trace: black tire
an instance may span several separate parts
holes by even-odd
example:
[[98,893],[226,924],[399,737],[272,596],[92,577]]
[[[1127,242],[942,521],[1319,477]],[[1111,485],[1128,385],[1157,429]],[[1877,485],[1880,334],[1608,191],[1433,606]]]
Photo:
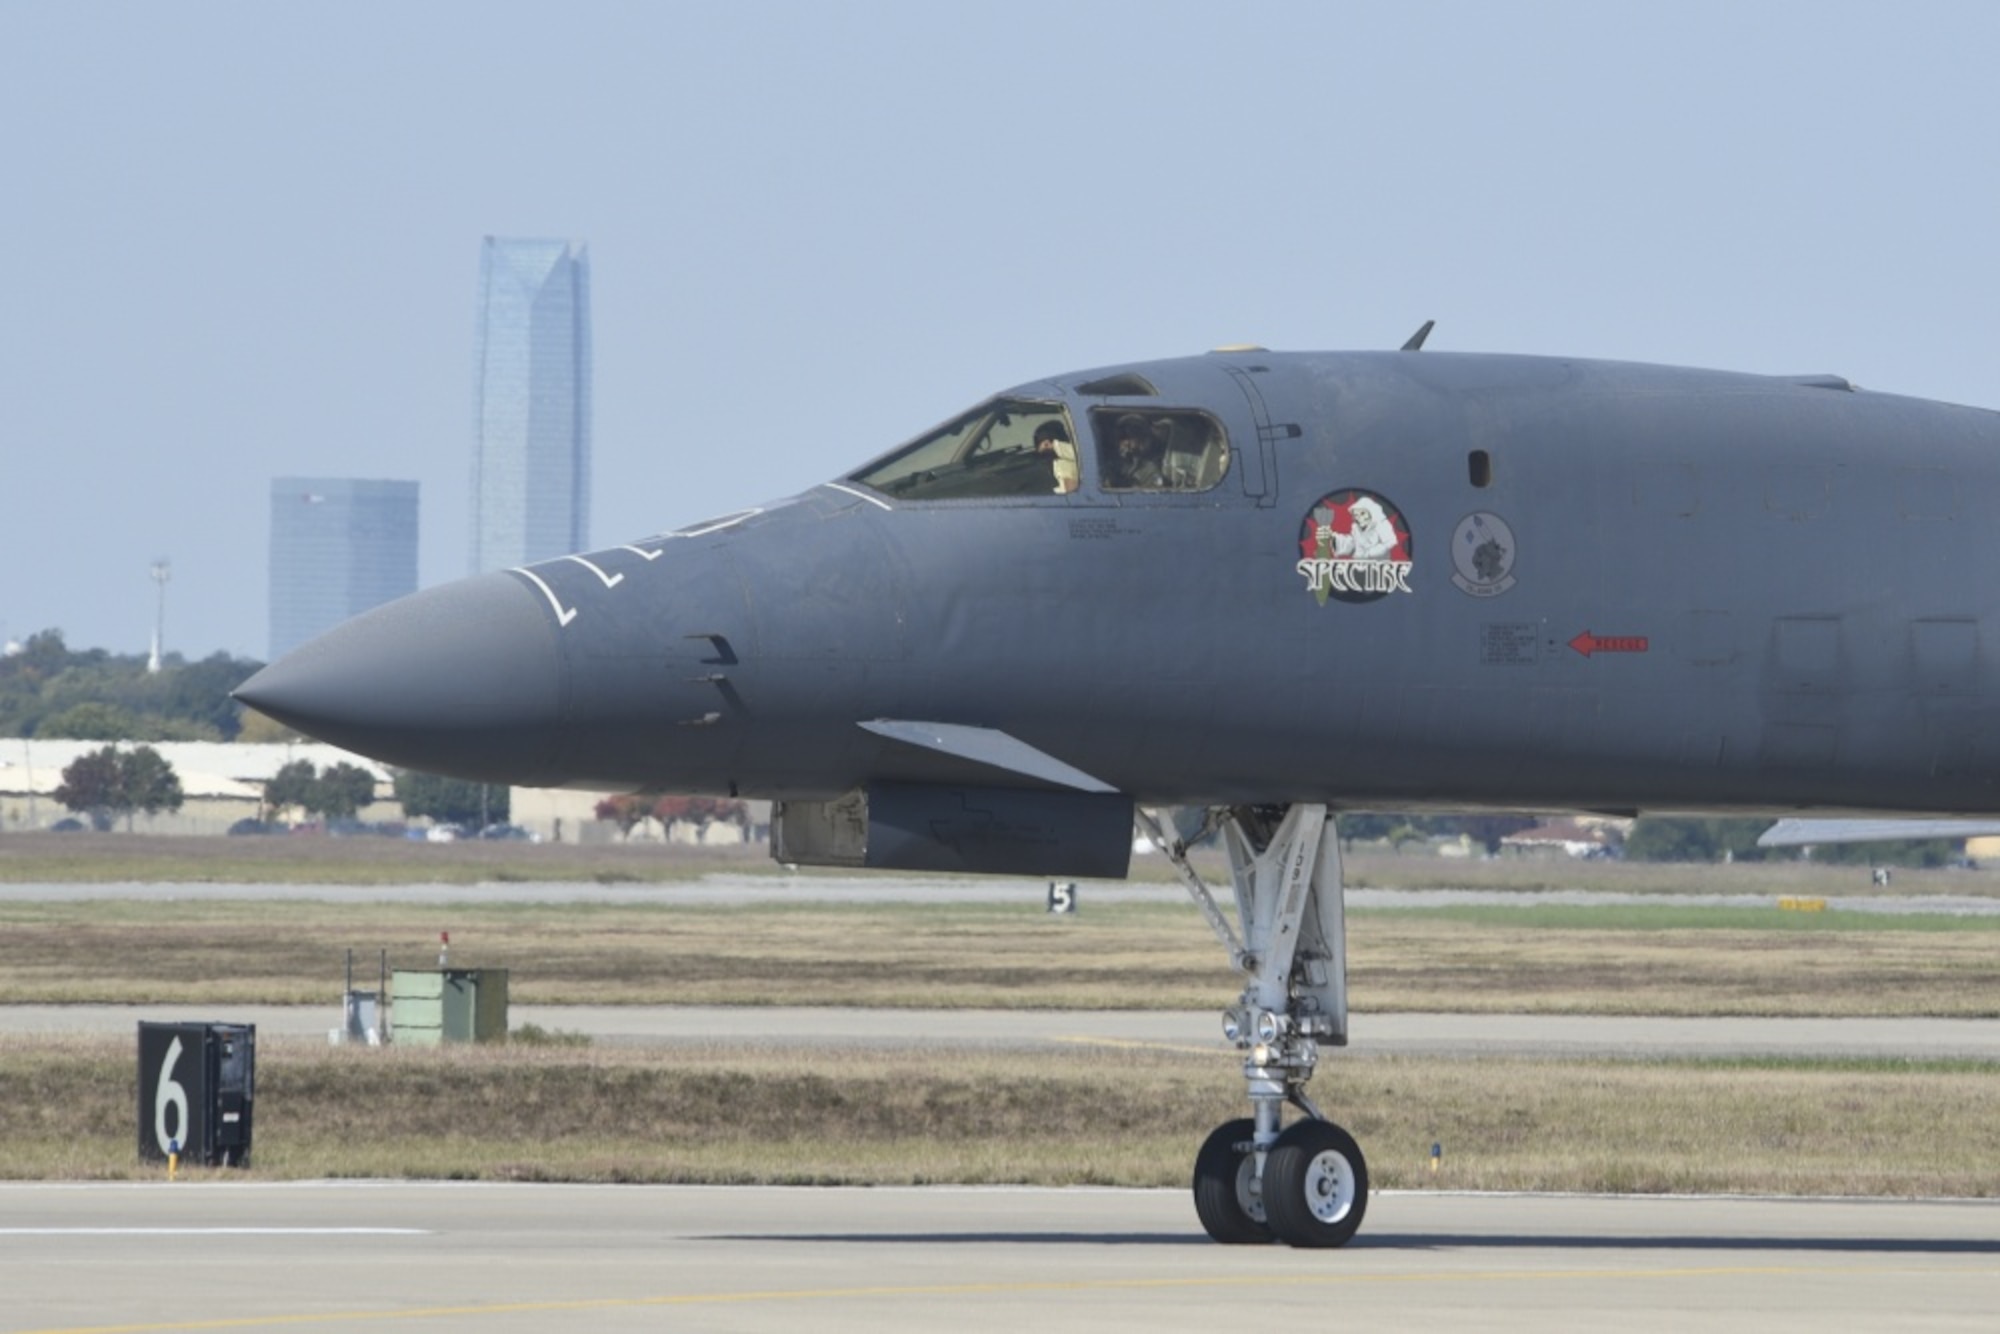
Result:
[[1364,1157],[1352,1137],[1338,1125],[1320,1120],[1300,1120],[1284,1131],[1266,1159],[1262,1196],[1271,1232],[1288,1246],[1323,1249],[1345,1245],[1359,1229],[1368,1202],[1368,1176]]
[[1220,1125],[1204,1142],[1196,1158],[1193,1177],[1193,1193],[1196,1212],[1206,1232],[1216,1242],[1233,1245],[1268,1244],[1274,1237],[1264,1218],[1264,1208],[1256,1181],[1254,1155],[1244,1148],[1253,1141],[1255,1126],[1251,1119],[1243,1118]]

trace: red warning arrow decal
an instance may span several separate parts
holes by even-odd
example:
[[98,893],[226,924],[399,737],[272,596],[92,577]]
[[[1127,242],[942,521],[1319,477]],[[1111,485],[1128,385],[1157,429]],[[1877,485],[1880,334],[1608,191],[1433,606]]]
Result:
[[1587,630],[1568,641],[1570,647],[1587,658],[1596,653],[1644,653],[1649,651],[1649,638],[1642,636],[1598,636]]

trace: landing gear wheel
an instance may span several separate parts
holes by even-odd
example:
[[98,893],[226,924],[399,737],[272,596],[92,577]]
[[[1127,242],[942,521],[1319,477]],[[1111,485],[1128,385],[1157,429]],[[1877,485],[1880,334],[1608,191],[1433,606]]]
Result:
[[1193,1179],[1193,1190],[1196,1212],[1209,1237],[1222,1244],[1268,1244],[1272,1239],[1256,1173],[1255,1154],[1246,1148],[1253,1141],[1255,1121],[1244,1118],[1224,1123],[1208,1136],[1196,1158]]
[[1309,1119],[1296,1122],[1283,1133],[1266,1158],[1262,1194],[1271,1233],[1293,1247],[1324,1248],[1344,1245],[1358,1230],[1367,1206],[1368,1182],[1366,1163],[1355,1141],[1344,1129],[1330,1122]]

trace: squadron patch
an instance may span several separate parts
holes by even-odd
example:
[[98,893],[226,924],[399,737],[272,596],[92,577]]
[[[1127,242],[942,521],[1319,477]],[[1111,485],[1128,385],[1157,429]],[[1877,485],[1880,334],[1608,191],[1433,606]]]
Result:
[[1412,593],[1409,579],[1413,566],[1413,542],[1403,516],[1391,502],[1372,492],[1350,489],[1328,493],[1313,505],[1301,523],[1300,559],[1294,567],[1321,606],[1330,598],[1349,603],[1372,602],[1394,593]]
[[1481,598],[1497,596],[1509,590],[1517,582],[1512,572],[1516,553],[1516,543],[1510,527],[1499,515],[1488,512],[1474,512],[1464,517],[1456,527],[1451,546],[1454,584],[1467,594]]

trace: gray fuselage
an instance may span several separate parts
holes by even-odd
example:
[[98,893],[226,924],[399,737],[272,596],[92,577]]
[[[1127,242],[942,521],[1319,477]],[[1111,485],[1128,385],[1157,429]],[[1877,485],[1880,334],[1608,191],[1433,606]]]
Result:
[[[915,719],[1004,733],[1145,804],[1724,810],[2000,811],[2000,630],[1982,553],[2000,519],[2000,415],[1852,389],[1834,378],[1791,379],[1577,360],[1425,353],[1280,354],[1252,350],[1083,372],[1001,394],[998,421],[1060,420],[1076,443],[1075,489],[962,486],[881,463],[796,498],[665,536],[430,590],[353,622],[270,669],[244,696],[318,734],[395,763],[514,783],[825,799],[873,783],[1042,785],[964,754],[906,744],[862,724]],[[1202,477],[1186,486],[1113,484],[1112,422],[1147,416],[1165,449],[1175,431],[1212,425]],[[948,465],[1029,473],[1031,448],[1017,442]],[[314,692],[337,676],[353,697],[335,709]],[[923,457],[945,458],[969,426]]]

